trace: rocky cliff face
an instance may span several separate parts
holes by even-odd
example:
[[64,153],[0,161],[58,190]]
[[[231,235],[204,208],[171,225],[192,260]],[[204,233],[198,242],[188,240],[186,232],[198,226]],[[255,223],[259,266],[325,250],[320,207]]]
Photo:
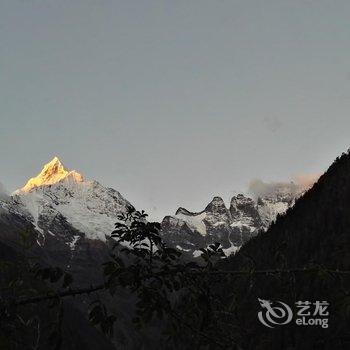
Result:
[[232,197],[229,208],[227,208],[222,198],[218,197],[214,197],[204,210],[197,213],[193,213],[183,208],[179,208],[174,216],[167,216],[163,219],[162,226],[162,234],[164,239],[170,246],[175,247],[190,256],[196,257],[200,252],[198,250],[212,243],[217,242],[221,243],[226,255],[234,253],[245,243],[251,238],[257,235],[260,230],[266,230],[269,226],[276,218],[278,214],[284,214],[288,208],[294,205],[296,199],[302,195],[302,192],[291,191],[287,188],[280,188],[273,193],[260,197],[255,200],[242,194]]

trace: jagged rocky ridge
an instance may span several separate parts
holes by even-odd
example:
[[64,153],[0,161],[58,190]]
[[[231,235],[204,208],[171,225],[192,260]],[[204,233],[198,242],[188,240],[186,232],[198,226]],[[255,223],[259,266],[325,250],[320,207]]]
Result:
[[229,208],[228,209],[221,197],[214,197],[204,210],[198,213],[193,213],[183,208],[179,208],[174,216],[167,216],[163,219],[162,226],[162,234],[164,239],[170,246],[175,247],[189,256],[198,256],[200,253],[199,249],[218,241],[222,246],[226,255],[234,253],[251,238],[257,235],[259,231],[266,230],[276,218],[278,214],[284,214],[288,208],[294,205],[296,199],[303,195],[303,190],[295,191],[295,187],[285,186],[281,186],[272,193],[253,199],[243,194],[232,197]]

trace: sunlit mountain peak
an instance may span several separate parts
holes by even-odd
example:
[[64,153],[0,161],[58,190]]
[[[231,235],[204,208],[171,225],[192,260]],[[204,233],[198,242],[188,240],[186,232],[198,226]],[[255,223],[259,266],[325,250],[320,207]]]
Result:
[[20,192],[29,192],[33,189],[37,187],[46,186],[52,185],[61,181],[68,178],[76,182],[83,182],[83,176],[79,173],[75,171],[70,171],[66,169],[61,162],[58,157],[55,156],[50,162],[45,165],[40,173],[35,177],[30,179],[23,188],[17,191]]

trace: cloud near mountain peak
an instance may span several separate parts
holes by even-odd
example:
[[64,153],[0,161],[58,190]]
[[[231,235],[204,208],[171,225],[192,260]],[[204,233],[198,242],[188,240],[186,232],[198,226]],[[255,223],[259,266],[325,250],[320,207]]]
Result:
[[321,175],[319,172],[315,174],[301,174],[294,176],[292,180],[288,182],[265,182],[260,179],[254,179],[250,181],[248,191],[255,197],[267,196],[272,195],[278,192],[284,191],[293,194],[297,194],[307,190],[312,187],[314,183],[318,180]]

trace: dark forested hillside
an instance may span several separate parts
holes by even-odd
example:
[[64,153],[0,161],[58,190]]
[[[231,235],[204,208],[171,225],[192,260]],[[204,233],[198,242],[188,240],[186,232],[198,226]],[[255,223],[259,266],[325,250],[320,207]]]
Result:
[[345,154],[336,160],[326,173],[321,177],[311,190],[298,200],[294,207],[276,221],[267,232],[252,240],[242,249],[235,260],[241,260],[245,254],[252,255],[260,269],[265,266],[272,267],[281,263],[273,258],[276,253],[283,254],[288,266],[304,265],[306,263],[314,263],[323,264],[328,267],[335,268],[349,267],[350,263],[349,245],[350,213],[350,154]]
[[[245,270],[253,272],[250,276],[238,277],[230,280],[224,290],[228,292],[227,301],[237,300],[234,309],[235,320],[231,319],[241,340],[240,344],[246,349],[342,349],[349,348],[349,309],[350,302],[349,287],[349,274],[337,272],[350,269],[349,239],[350,221],[350,155],[346,153],[336,160],[310,191],[305,194],[283,217],[279,217],[267,232],[261,234],[247,243],[236,256],[224,262],[222,267],[227,270]],[[330,303],[329,328],[325,329],[315,326],[297,326],[292,322],[288,325],[270,329],[258,323],[257,314],[260,309],[258,298],[262,299],[283,301],[292,306],[299,301],[326,301]],[[260,273],[261,270],[282,270],[283,272]],[[308,267],[311,271],[301,271]]]

